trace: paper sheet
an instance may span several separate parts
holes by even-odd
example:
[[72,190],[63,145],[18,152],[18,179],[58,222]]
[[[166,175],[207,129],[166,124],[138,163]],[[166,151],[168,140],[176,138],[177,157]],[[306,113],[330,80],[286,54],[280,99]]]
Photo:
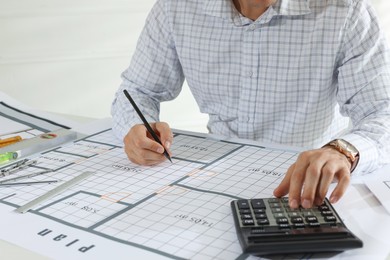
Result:
[[379,178],[366,180],[365,183],[367,186],[376,197],[381,203],[386,210],[387,210],[388,214],[390,214],[390,175],[389,173],[390,167],[386,167],[387,171],[386,174],[378,175],[378,177]]
[[0,91],[0,138],[5,138],[16,134],[21,135],[27,132],[27,136],[34,136],[34,133],[28,133],[32,130],[38,131],[37,133],[49,132],[61,128],[73,128],[80,127],[79,123],[73,121],[60,116],[31,108],[23,104]]
[[29,127],[25,125],[14,121],[4,117],[0,117],[0,136],[4,136],[16,133],[23,131],[25,131],[29,129]]
[[[44,203],[26,214],[26,223],[32,223],[28,220],[34,217],[34,228],[26,230],[18,224],[24,235],[19,241],[14,237],[9,237],[13,224],[23,222],[23,215],[16,218],[9,217],[9,222],[1,227],[9,230],[0,234],[1,238],[56,259],[66,258],[79,259],[89,258],[98,259],[107,259],[107,246],[99,241],[108,240],[107,245],[116,242],[126,247],[116,252],[115,258],[127,258],[133,249],[157,257],[166,257],[176,259],[231,259],[240,256],[241,248],[237,240],[229,202],[234,198],[264,196],[270,196],[289,164],[294,160],[296,153],[279,150],[271,150],[258,146],[211,140],[191,134],[176,134],[172,150],[174,154],[173,163],[168,162],[152,167],[141,167],[130,162],[124,154],[121,141],[114,138],[111,129],[53,150],[38,157],[36,167],[31,167],[17,174],[27,174],[44,169],[50,169],[54,171],[32,180],[60,179],[65,181],[84,171],[95,171],[94,175],[58,196]],[[9,207],[2,207],[1,214],[14,215],[13,209],[24,204],[54,187],[53,185],[0,189],[0,203]],[[58,236],[63,234],[70,238],[82,240],[77,248],[63,245],[52,252],[52,234]],[[38,239],[43,243],[35,247],[33,243],[27,243],[23,240],[34,241]],[[83,246],[86,251],[82,254],[78,249]],[[74,240],[64,239],[64,243],[69,244]]]
[[[105,259],[110,256],[119,259],[125,259],[134,254],[146,259],[157,258],[186,259],[229,259],[244,258],[236,235],[229,202],[236,198],[263,197],[271,196],[273,190],[280,181],[289,165],[295,160],[297,152],[266,148],[256,143],[250,144],[210,139],[203,135],[177,131],[172,147],[173,163],[167,162],[151,167],[143,167],[130,163],[123,151],[122,142],[114,137],[110,129],[51,151],[39,156],[37,165],[24,170],[17,175],[27,174],[43,169],[50,169],[54,172],[32,179],[37,180],[61,179],[65,181],[85,171],[95,171],[94,175],[59,195],[43,203],[24,215],[15,215],[14,209],[22,205],[53,188],[57,184],[0,189],[0,213],[6,221],[0,222],[1,238],[54,259]],[[343,259],[362,255],[376,257],[385,253],[385,249],[379,250],[377,246],[387,245],[386,240],[376,245],[371,237],[363,238],[370,246],[337,254],[306,254],[289,258],[330,258]],[[338,209],[357,236],[367,234],[359,231],[364,223],[364,218],[358,224],[348,212],[355,210],[356,204],[338,204],[344,206]],[[362,196],[355,199],[362,200]],[[344,201],[349,201],[347,196]]]

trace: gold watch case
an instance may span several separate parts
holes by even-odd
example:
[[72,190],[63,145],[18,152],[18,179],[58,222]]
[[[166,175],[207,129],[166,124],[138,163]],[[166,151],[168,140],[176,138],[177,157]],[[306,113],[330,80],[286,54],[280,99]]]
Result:
[[348,142],[342,139],[336,139],[332,141],[328,144],[328,145],[332,146],[349,158],[352,161],[350,162],[355,162],[359,153],[359,151],[352,145]]
[[346,156],[351,162],[352,168],[351,166],[351,171],[353,171],[357,164],[359,157],[359,152],[353,145],[346,141],[342,139],[336,139],[326,144],[329,146],[331,146]]

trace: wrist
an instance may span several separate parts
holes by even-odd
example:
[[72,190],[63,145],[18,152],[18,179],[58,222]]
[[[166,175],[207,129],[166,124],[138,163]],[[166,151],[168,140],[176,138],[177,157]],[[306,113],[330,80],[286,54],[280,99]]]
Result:
[[342,139],[335,139],[323,146],[324,147],[331,147],[331,148],[336,150],[344,155],[348,160],[351,164],[350,172],[352,173],[353,171],[356,167],[358,163],[359,159],[359,152],[355,146],[354,146],[350,143]]

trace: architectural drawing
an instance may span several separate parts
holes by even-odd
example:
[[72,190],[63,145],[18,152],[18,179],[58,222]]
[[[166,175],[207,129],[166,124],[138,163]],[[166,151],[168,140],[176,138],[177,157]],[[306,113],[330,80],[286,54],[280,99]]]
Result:
[[[121,142],[115,139],[110,129],[49,151],[36,158],[37,163],[17,173],[13,177],[46,170],[52,171],[32,178],[36,181],[57,179],[66,181],[86,171],[94,171],[93,176],[86,179],[77,185],[38,206],[24,215],[34,214],[42,221],[49,220],[82,232],[87,236],[98,236],[129,247],[147,251],[158,256],[176,259],[234,259],[240,256],[242,251],[237,239],[229,203],[234,199],[272,196],[272,192],[290,165],[295,161],[298,153],[267,148],[257,145],[215,140],[194,133],[176,132],[171,150],[173,154],[173,164],[168,161],[156,166],[142,167],[131,163],[124,153]],[[0,205],[15,209],[54,188],[55,184],[5,188],[0,189]],[[79,248],[85,257],[96,249],[94,244]],[[49,234],[50,230],[39,231],[40,237]]]

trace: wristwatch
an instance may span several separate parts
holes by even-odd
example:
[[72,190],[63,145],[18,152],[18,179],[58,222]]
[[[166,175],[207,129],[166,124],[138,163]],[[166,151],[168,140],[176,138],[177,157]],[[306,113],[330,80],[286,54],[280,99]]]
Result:
[[354,170],[358,162],[359,158],[359,152],[353,145],[346,141],[342,139],[337,139],[333,140],[324,146],[330,146],[334,148],[346,156],[351,163],[351,172]]

